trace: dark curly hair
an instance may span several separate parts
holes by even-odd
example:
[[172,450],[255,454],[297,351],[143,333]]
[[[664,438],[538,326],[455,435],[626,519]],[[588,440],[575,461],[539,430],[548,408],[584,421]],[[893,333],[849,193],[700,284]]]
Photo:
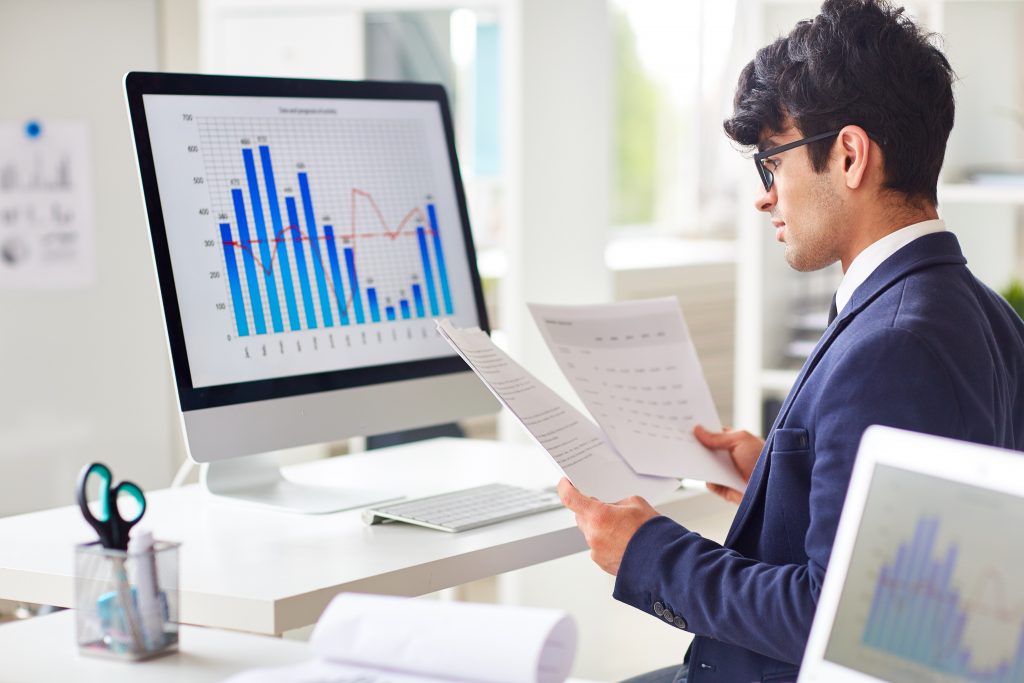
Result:
[[[760,50],[741,72],[736,90],[733,115],[723,123],[727,136],[744,146],[755,146],[763,136],[783,131],[787,116],[806,137],[855,123],[865,129],[883,150],[885,178],[883,187],[914,200],[925,199],[937,205],[936,188],[948,137],[954,122],[953,71],[945,56],[933,43],[934,34],[924,34],[903,11],[884,0],[824,0],[818,17],[798,23],[790,33]],[[813,169],[823,173],[834,138],[808,145]]]

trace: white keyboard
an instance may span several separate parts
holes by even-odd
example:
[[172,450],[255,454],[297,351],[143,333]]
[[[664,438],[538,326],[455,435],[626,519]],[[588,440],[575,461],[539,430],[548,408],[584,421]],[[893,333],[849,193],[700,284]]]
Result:
[[477,487],[414,499],[408,499],[376,506],[362,511],[362,519],[368,524],[396,521],[409,523],[443,531],[458,532],[561,507],[561,502],[555,492],[536,490],[504,484],[491,484]]

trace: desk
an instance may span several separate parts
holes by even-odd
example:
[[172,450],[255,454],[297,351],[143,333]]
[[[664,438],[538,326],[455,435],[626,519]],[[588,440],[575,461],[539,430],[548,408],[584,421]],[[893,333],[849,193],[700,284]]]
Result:
[[[54,614],[0,625],[0,641],[4,646],[4,656],[0,662],[0,678],[6,683],[37,683],[41,681],[73,681],[83,683],[213,683],[250,668],[285,666],[299,663],[313,658],[308,643],[192,626],[180,627],[179,652],[142,663],[121,662],[78,655],[75,639],[73,609]],[[591,683],[584,680],[570,678],[565,683]]]
[[[335,593],[347,591],[416,596],[583,551],[586,546],[570,511],[561,509],[456,534],[397,524],[365,526],[358,510],[313,516],[276,512],[214,497],[194,485],[147,493],[149,507],[142,525],[152,530],[158,539],[181,541],[181,622],[272,635],[314,623]],[[414,496],[499,481],[534,487],[554,485],[560,473],[540,447],[485,441],[440,439],[288,467],[285,476],[300,482],[397,490]],[[74,506],[0,519],[0,599],[64,606],[73,604],[73,545],[95,537]],[[721,509],[705,491],[681,490],[659,508],[665,514],[691,524]],[[75,482],[67,481],[67,497],[72,500]],[[130,478],[130,472],[116,472],[119,477]]]
[[212,683],[249,668],[269,666],[285,666],[311,659],[308,643],[192,626],[181,626],[179,636],[179,652],[141,663],[122,662],[79,655],[75,641],[74,610],[66,610],[55,614],[0,625],[0,641],[3,645],[4,656],[0,662],[0,678],[7,683],[37,683],[41,681],[73,681],[80,683]]

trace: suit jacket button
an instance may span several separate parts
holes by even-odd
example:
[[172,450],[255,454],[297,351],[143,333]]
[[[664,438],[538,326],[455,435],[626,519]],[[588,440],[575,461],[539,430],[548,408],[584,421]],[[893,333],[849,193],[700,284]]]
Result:
[[664,613],[665,609],[663,604],[659,600],[653,604],[653,610],[656,615],[660,617]]
[[672,624],[674,619],[674,614],[670,610],[666,609],[661,617],[670,624]]
[[676,615],[673,621],[674,625],[679,628],[685,630],[687,627],[687,623],[680,615]]

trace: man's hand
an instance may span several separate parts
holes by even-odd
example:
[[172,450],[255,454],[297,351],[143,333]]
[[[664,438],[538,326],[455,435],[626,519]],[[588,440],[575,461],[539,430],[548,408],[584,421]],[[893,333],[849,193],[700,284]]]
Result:
[[[727,450],[737,469],[745,481],[749,481],[752,472],[764,445],[764,440],[746,431],[733,431],[726,429],[721,432],[710,432],[698,425],[694,430],[694,434],[698,441],[708,448],[718,450]],[[739,491],[723,485],[708,483],[706,488],[728,501],[737,504],[742,500],[743,494]]]
[[558,484],[558,493],[564,505],[575,513],[577,525],[581,530],[591,551],[591,557],[597,565],[613,576],[617,574],[626,546],[638,528],[646,521],[660,514],[641,497],[633,496],[614,504],[607,504],[597,499],[583,495],[564,477]]

